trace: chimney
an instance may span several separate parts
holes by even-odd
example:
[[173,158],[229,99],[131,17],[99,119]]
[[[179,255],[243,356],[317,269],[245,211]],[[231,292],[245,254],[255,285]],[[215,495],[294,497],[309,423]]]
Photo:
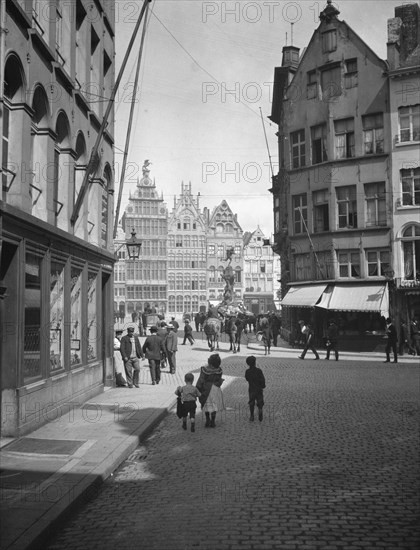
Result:
[[412,55],[419,46],[420,32],[420,7],[416,4],[405,4],[395,8],[395,17],[388,20],[388,61],[392,69],[401,66],[411,66],[419,63],[420,51],[414,56]]

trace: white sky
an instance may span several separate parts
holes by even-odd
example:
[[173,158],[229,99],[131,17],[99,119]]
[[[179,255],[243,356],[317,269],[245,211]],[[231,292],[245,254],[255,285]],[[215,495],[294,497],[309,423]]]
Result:
[[[154,0],[149,6],[149,20],[140,76],[140,96],[136,105],[120,217],[127,203],[129,191],[134,190],[145,158],[152,162],[150,176],[156,180],[157,189],[162,192],[170,210],[175,196],[179,196],[182,182],[191,182],[193,195],[202,194],[200,206],[212,208],[226,198],[244,231],[253,231],[258,224],[267,236],[273,232],[271,183],[269,161],[260,112],[261,107],[275,175],[277,171],[277,127],[266,118],[271,112],[271,96],[274,68],[281,65],[282,47],[291,41],[291,26],[293,22],[293,44],[304,50],[319,22],[318,15],[326,5],[326,1],[304,0],[297,1],[271,0],[246,1]],[[387,19],[394,16],[394,7],[406,3],[401,0],[344,0],[333,3],[341,11],[339,18],[347,22],[352,28],[382,59],[386,59]],[[140,29],[121,83],[116,104],[115,160],[117,189],[119,182],[134,80],[136,59],[140,41]],[[142,6],[143,0],[116,0],[116,76]]]

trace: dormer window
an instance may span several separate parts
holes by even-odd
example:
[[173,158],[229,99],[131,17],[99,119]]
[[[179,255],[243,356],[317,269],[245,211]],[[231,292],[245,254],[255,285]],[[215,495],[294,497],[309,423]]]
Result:
[[335,29],[322,33],[322,45],[323,53],[326,53],[334,51],[337,49],[337,33],[336,29]]

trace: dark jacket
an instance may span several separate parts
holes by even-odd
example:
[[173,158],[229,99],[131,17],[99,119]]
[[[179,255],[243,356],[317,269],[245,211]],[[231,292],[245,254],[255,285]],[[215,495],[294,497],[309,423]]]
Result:
[[148,359],[157,360],[161,360],[161,352],[164,353],[165,351],[163,342],[161,338],[156,334],[152,334],[147,337],[143,345],[143,351]]
[[262,370],[257,367],[249,367],[245,372],[245,378],[249,384],[249,391],[254,392],[263,390],[265,387],[265,378],[263,374]]
[[336,343],[338,339],[338,328],[336,324],[335,323],[331,323],[333,324],[330,324],[327,330],[327,339],[331,341],[329,342]]
[[186,325],[185,323],[184,330],[184,334],[187,335],[191,335],[192,333],[192,328],[190,324],[188,322]]
[[217,368],[207,365],[202,367],[201,366],[200,375],[196,385],[197,389],[200,391],[201,395],[199,398],[202,407],[203,407],[210,393],[212,386],[214,385],[220,388],[224,380],[222,377],[223,372],[220,367]]
[[[130,358],[132,349],[131,343],[130,336],[126,335],[121,338],[121,345],[120,349],[123,360],[125,363]],[[134,337],[136,350],[136,354],[137,358],[143,358],[144,356],[142,352],[140,341],[138,337],[135,334]]]
[[387,327],[386,333],[388,337],[388,342],[391,344],[395,344],[397,341],[397,333],[394,325],[393,324],[389,324]]
[[177,352],[178,346],[177,348],[178,338],[174,331],[171,330],[167,335],[165,341],[165,346],[166,350],[173,352]]

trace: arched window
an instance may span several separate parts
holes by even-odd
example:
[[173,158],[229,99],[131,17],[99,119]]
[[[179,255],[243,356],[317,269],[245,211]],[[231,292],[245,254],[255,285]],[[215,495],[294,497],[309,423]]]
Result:
[[[73,198],[72,196],[73,203],[72,207],[74,207],[82,185],[86,168],[88,163],[85,138],[82,132],[79,132],[77,136],[75,149],[76,155],[74,163],[74,181]],[[75,224],[75,230],[74,228],[75,235],[83,239],[86,239],[86,207],[85,205],[80,209],[80,214]]]
[[175,275],[174,273],[170,273],[168,277],[168,289],[171,290],[175,290]]
[[[39,84],[35,89],[32,104],[33,113],[32,124],[32,180],[29,184],[32,207],[32,214],[40,219],[47,221],[47,203],[48,175],[53,182],[54,174],[50,175],[52,167],[48,163],[48,151],[52,149],[52,140],[49,129],[49,123],[50,119],[47,95],[43,87]],[[45,170],[47,166],[50,170]],[[50,189],[54,188],[51,184]]]
[[109,215],[108,200],[109,193],[112,185],[112,171],[110,165],[106,164],[103,175],[103,180],[104,184],[102,189],[101,206],[101,246],[105,248],[107,247],[109,220],[108,213]]
[[54,220],[54,224],[64,230],[68,230],[68,225],[71,214],[69,210],[71,206],[72,190],[70,184],[70,170],[73,163],[73,158],[71,154],[70,141],[70,128],[68,119],[65,113],[60,112],[57,118],[56,125],[56,137],[54,153],[53,195]]
[[182,295],[178,295],[177,297],[176,295],[176,313],[183,313],[183,297]]
[[171,312],[175,312],[175,296],[173,295],[169,295],[168,298],[168,311]]
[[183,290],[183,277],[182,273],[178,273],[176,276],[176,290]]
[[209,269],[209,283],[211,284],[216,282],[216,270],[215,266],[210,266]]
[[20,201],[23,195],[28,196],[29,190],[28,184],[24,182],[25,188],[21,190],[19,186],[20,181],[23,181],[21,176],[23,151],[22,148],[22,136],[24,133],[24,127],[25,119],[29,118],[27,113],[20,107],[24,104],[25,92],[25,88],[24,73],[22,65],[18,56],[14,54],[8,56],[5,64],[4,79],[4,97],[2,123],[2,199],[6,202],[11,202],[12,193]]
[[407,280],[420,280],[420,226],[415,225],[411,225],[404,230],[402,237],[402,241],[404,265],[404,278]]
[[224,225],[220,223],[219,222],[216,226],[216,232],[219,233],[223,233],[224,231]]

